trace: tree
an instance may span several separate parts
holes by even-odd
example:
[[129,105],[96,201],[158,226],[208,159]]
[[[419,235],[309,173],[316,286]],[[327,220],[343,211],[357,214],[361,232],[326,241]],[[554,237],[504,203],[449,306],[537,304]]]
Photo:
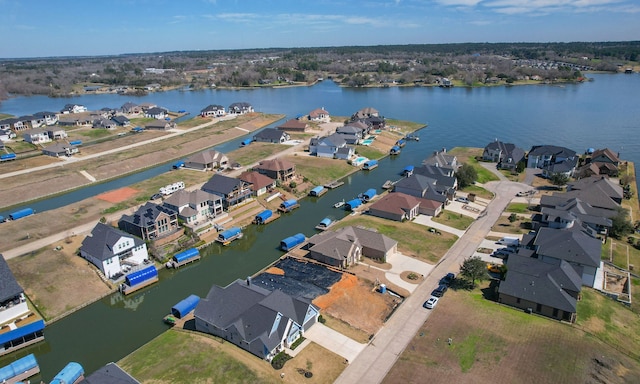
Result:
[[515,214],[517,213],[511,213],[509,217],[508,218],[509,222],[512,223],[516,222],[518,219],[517,215]]
[[475,287],[477,281],[481,281],[488,278],[486,263],[478,256],[472,256],[465,259],[462,264],[460,268],[460,275],[467,279],[471,281],[472,287]]
[[634,232],[634,228],[633,224],[629,221],[628,216],[628,210],[619,207],[618,212],[615,216],[611,217],[612,226],[609,232],[610,236],[619,239]]
[[553,173],[549,178],[550,181],[553,185],[558,186],[562,186],[566,185],[569,180],[569,178],[566,174],[560,173]]
[[459,187],[464,188],[468,186],[473,184],[477,179],[477,172],[474,167],[466,163],[464,163],[456,172],[456,176],[458,180]]

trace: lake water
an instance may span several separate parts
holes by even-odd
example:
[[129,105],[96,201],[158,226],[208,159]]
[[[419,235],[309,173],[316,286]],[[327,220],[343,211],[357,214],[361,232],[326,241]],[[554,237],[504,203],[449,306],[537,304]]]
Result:
[[[551,144],[565,146],[580,152],[590,147],[599,148],[608,147],[624,158],[638,163],[640,159],[640,109],[636,106],[640,97],[640,75],[599,75],[592,75],[595,81],[577,85],[496,87],[472,89],[410,88],[344,89],[327,80],[311,87],[249,90],[212,90],[192,92],[173,91],[136,98],[113,95],[91,95],[74,98],[19,97],[0,103],[0,113],[22,115],[44,110],[57,110],[69,102],[81,103],[91,109],[120,106],[126,102],[153,102],[173,110],[185,109],[194,115],[209,104],[227,105],[239,101],[248,101],[257,111],[287,114],[290,118],[324,106],[332,115],[347,116],[364,107],[375,107],[386,117],[425,123],[428,127],[420,131],[420,142],[409,142],[398,157],[382,159],[376,171],[356,173],[345,179],[345,185],[316,199],[304,199],[300,208],[265,226],[251,226],[246,229],[244,238],[227,247],[214,245],[207,249],[201,261],[176,271],[160,271],[161,283],[125,298],[115,293],[45,328],[46,341],[1,359],[0,366],[29,353],[36,353],[45,379],[49,380],[70,361],[80,362],[88,373],[111,361],[118,360],[167,329],[161,320],[173,305],[190,294],[205,296],[212,284],[225,285],[237,278],[245,278],[277,259],[282,253],[276,249],[280,240],[299,232],[309,236],[315,233],[314,226],[326,215],[342,218],[346,213],[331,207],[335,201],[352,199],[369,188],[379,188],[385,180],[396,178],[407,164],[417,165],[434,150],[459,146],[483,147],[494,139],[515,143],[526,150],[536,144]],[[237,142],[218,147],[224,152],[237,148]]]

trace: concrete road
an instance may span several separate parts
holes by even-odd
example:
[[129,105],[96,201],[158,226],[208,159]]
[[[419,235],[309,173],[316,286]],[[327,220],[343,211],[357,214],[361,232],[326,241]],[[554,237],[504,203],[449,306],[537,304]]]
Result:
[[[522,184],[508,181],[488,182],[485,187],[495,193],[496,197],[487,207],[486,214],[478,218],[444,256],[442,260],[425,280],[397,310],[384,327],[378,332],[370,343],[344,371],[338,378],[335,383],[380,383],[385,377],[400,355],[429,316],[431,311],[424,309],[422,305],[430,296],[431,291],[437,286],[439,279],[448,272],[458,272],[459,266],[465,258],[473,255],[491,228],[517,191],[522,190]],[[446,294],[442,300],[447,299]]]

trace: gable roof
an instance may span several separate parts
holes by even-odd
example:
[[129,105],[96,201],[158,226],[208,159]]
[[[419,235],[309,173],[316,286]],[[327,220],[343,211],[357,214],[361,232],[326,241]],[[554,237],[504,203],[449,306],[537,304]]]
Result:
[[607,158],[613,162],[616,163],[620,162],[620,160],[617,154],[616,154],[608,148],[603,148],[605,149],[598,149],[592,153],[591,158],[593,159],[602,156]]
[[536,254],[567,261],[567,262],[599,268],[600,263],[602,242],[599,240],[588,235],[580,228],[563,230],[544,227],[539,229],[533,243],[536,248]]
[[203,185],[201,189],[205,191],[215,192],[220,193],[226,195],[230,193],[236,189],[242,189],[243,181],[238,179],[219,174],[215,174]]
[[410,176],[402,179],[394,185],[399,187],[418,191],[423,192],[432,187],[436,184],[436,180],[432,178],[419,174],[414,173]]
[[89,236],[85,237],[81,245],[81,250],[102,261],[108,260],[118,253],[114,251],[114,245],[123,237],[125,237],[133,240],[135,247],[142,245],[143,241],[136,237],[100,222],[96,224]]
[[140,382],[134,378],[121,368],[115,363],[111,362],[85,377],[80,383],[85,384],[139,384]]
[[294,129],[298,130],[307,128],[307,124],[303,121],[296,119],[291,119],[278,126],[278,129],[284,130],[289,129]]
[[564,147],[552,145],[539,145],[537,146],[533,146],[529,152],[528,156],[530,157],[532,156],[537,157],[546,156],[566,158],[576,157],[576,152],[570,149]]
[[188,205],[196,207],[203,202],[220,200],[222,198],[220,196],[209,193],[202,190],[187,191],[183,189],[177,191],[164,200],[162,204],[166,204],[180,208]]
[[329,111],[328,113],[324,108],[317,108],[310,112],[309,115],[312,118],[316,118],[321,116],[322,115],[329,115]]
[[3,302],[20,294],[24,292],[22,288],[15,278],[7,263],[1,253],[0,256],[0,302]]
[[375,231],[359,227],[350,226],[334,231],[326,231],[312,236],[308,241],[311,246],[310,249],[331,258],[342,261],[342,259],[351,253],[354,247],[364,247],[386,252],[392,249],[397,245],[396,241]]
[[170,216],[177,215],[177,213],[167,207],[160,205],[155,204],[151,202],[148,202],[143,205],[132,215],[123,215],[121,219],[122,220],[129,222],[139,227],[147,227],[152,225],[156,222],[158,217],[162,214],[166,214]]
[[212,104],[202,109],[201,112],[215,111],[219,111],[220,110],[224,111],[224,107],[220,105],[214,105]]
[[373,209],[394,214],[401,215],[413,209],[421,204],[420,200],[413,196],[398,192],[394,192],[387,194],[370,206],[370,209]]
[[189,157],[184,161],[187,163],[205,164],[220,163],[225,161],[229,161],[226,155],[222,153],[212,149],[195,154]]
[[581,292],[581,279],[577,272],[564,260],[559,265],[549,264],[537,259],[514,254],[509,256],[507,265],[508,269],[505,280],[500,282],[498,293],[522,299],[575,314],[577,300],[566,291]]
[[283,171],[287,171],[295,168],[295,164],[293,162],[279,158],[275,158],[277,159],[264,160],[260,162],[256,169],[272,171],[276,172]]
[[606,177],[600,176],[592,176],[568,183],[568,191],[582,190],[597,193],[602,193],[611,198],[618,199],[623,199],[623,188],[617,183]]
[[455,155],[451,155],[447,154],[445,148],[441,151],[436,151],[428,158],[423,161],[422,165],[432,165],[437,167],[454,168],[454,164],[457,160]]
[[240,179],[252,185],[252,190],[256,191],[274,184],[276,181],[268,177],[255,171],[246,171],[239,175],[239,179]]
[[275,128],[265,128],[259,132],[254,135],[254,138],[259,139],[276,140],[280,140],[286,133],[281,130],[279,130]]

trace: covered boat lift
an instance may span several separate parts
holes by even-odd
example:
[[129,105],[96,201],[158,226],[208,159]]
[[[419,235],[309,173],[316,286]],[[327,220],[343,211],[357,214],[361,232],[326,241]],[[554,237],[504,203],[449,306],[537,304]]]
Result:
[[345,202],[345,209],[349,211],[352,211],[359,207],[361,204],[362,206],[362,200],[358,198]]
[[309,196],[316,197],[322,196],[324,194],[329,190],[323,186],[316,186],[316,187],[312,189],[309,193]]
[[363,202],[368,202],[372,200],[377,194],[376,190],[373,188],[371,188],[366,191],[359,196]]
[[127,295],[138,290],[158,281],[158,272],[155,266],[153,265],[138,271],[133,272],[129,274],[125,277],[125,282],[120,286],[120,290],[123,294]]
[[172,315],[179,319],[184,317],[193,311],[200,301],[200,297],[194,294],[192,294],[186,298],[182,300],[171,308]]
[[306,241],[306,237],[303,233],[299,233],[292,236],[288,237],[284,239],[280,242],[280,246],[281,250],[287,252],[298,246]]
[[278,210],[286,213],[291,211],[299,207],[300,206],[296,199],[290,199],[281,203],[279,207],[278,206]]
[[266,224],[276,219],[278,217],[273,215],[273,211],[267,209],[263,211],[256,215],[253,221],[255,224],[262,225]]
[[244,235],[243,234],[240,227],[233,227],[220,233],[216,239],[217,242],[221,243],[226,246],[227,245],[233,241],[242,237]]
[[169,263],[167,263],[167,267],[178,268],[182,266],[198,260],[201,258],[198,248],[190,248],[173,256]]

